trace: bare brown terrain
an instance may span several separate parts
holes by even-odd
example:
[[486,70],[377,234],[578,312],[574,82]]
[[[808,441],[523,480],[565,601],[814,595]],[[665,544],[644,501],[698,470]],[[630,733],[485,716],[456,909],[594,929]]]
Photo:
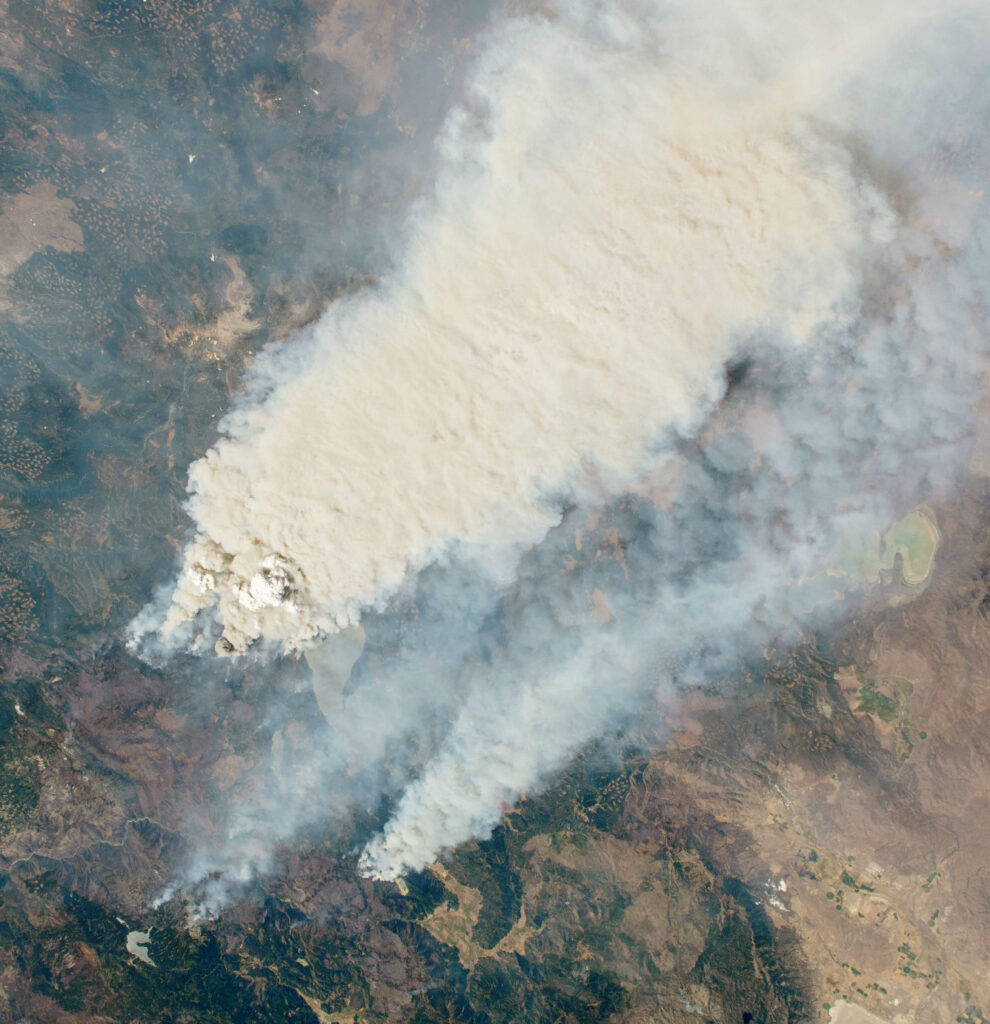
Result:
[[[714,865],[763,893],[762,903],[778,928],[793,930],[813,975],[821,1013],[839,1004],[861,1007],[891,1023],[979,1021],[990,1001],[990,685],[987,666],[990,649],[990,547],[984,525],[985,483],[977,480],[964,503],[938,509],[943,536],[931,585],[919,599],[867,613],[851,625],[824,661],[770,667],[769,688],[743,694],[741,706],[708,709],[692,707],[664,753],[652,759],[643,790],[631,799],[626,815],[643,831],[653,817],[701,836]],[[856,1020],[848,1007],[832,1020]]]
[[[790,1019],[848,1024],[981,1023],[990,1004],[990,772],[988,652],[990,641],[990,546],[982,522],[986,483],[972,479],[965,501],[937,509],[943,536],[930,586],[914,600],[895,584],[874,594],[874,605],[822,646],[811,641],[792,651],[770,652],[739,689],[692,691],[666,719],[674,733],[631,779],[618,827],[602,832],[591,825],[577,834],[541,834],[527,841],[520,873],[522,905],[514,925],[495,946],[484,950],[475,939],[482,897],[439,864],[433,869],[458,904],[439,908],[423,923],[438,939],[455,946],[466,968],[520,954],[541,959],[562,952],[569,935],[581,955],[607,965],[637,996],[622,1021],[729,1020],[718,991],[697,980],[674,1007],[649,978],[686,970],[703,956],[707,925],[698,898],[734,878],[749,892],[799,977],[790,980],[807,995],[802,1012]],[[604,929],[601,916],[617,905],[623,908]],[[527,816],[526,803],[506,823]],[[693,878],[693,886],[678,886],[677,876]]]
[[[454,81],[480,21],[427,2],[307,0],[298,26],[280,26],[288,8],[259,0],[90,4],[75,0],[0,3],[0,65],[21,83],[0,133],[5,190],[0,207],[0,468],[13,489],[0,499],[0,1022],[295,1021],[305,1022],[612,1021],[621,1024],[795,1024],[988,1024],[990,1012],[990,445],[979,447],[957,500],[934,505],[940,537],[932,578],[916,590],[885,580],[850,623],[763,658],[643,720],[628,762],[584,776],[581,758],[549,792],[522,800],[491,839],[466,844],[402,888],[358,877],[352,853],[382,822],[358,807],[352,833],[300,837],[281,851],[272,875],[250,883],[215,920],[193,920],[183,899],[152,905],[181,869],[186,848],[222,835],[224,809],[252,794],[269,762],[305,753],[344,687],[311,698],[304,685],[273,695],[271,677],[248,669],[231,679],[145,667],[119,647],[119,634],[186,535],[184,468],[201,450],[257,346],[317,317],[328,299],[369,279],[360,253],[343,250],[344,225],[416,192],[416,179],[387,183],[396,138],[429,140],[444,106],[417,106],[418,80]],[[30,97],[52,89],[70,99],[84,82],[59,77],[70,65],[117,82],[104,106],[94,85],[86,109],[36,110]],[[615,559],[626,572],[621,537],[604,514],[578,532],[571,558]],[[336,261],[329,270],[299,263],[313,220]],[[342,169],[364,145],[363,167],[385,169],[359,198]],[[640,495],[667,509],[678,483],[665,471],[644,482]],[[617,611],[599,590],[588,594],[588,629],[604,628]],[[227,163],[226,138],[258,142],[241,168]],[[784,426],[752,413],[737,429],[772,436]],[[127,935],[149,935],[148,962],[128,955]],[[264,47],[289,69],[280,77],[255,66]],[[292,708],[271,737],[266,714],[279,700]],[[129,110],[131,94],[154,98],[161,108]],[[375,144],[377,117],[393,134]],[[119,358],[121,379],[103,365]]]

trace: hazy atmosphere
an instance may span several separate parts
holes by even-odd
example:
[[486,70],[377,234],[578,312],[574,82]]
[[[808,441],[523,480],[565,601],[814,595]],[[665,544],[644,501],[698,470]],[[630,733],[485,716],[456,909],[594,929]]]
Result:
[[0,1020],[78,1024],[986,1024],[990,1019],[990,531],[990,8],[984,0],[581,0],[527,4],[489,0],[0,0]]
[[[361,661],[325,684],[346,691],[319,741],[280,786],[262,785],[255,800],[230,807],[231,844],[201,871],[266,867],[272,843],[297,827],[382,793],[398,798],[388,825],[362,852],[363,869],[381,879],[420,869],[459,841],[488,834],[504,806],[547,781],[568,756],[647,700],[676,701],[678,681],[728,670],[734,657],[835,613],[835,592],[866,590],[855,575],[823,587],[813,583],[947,483],[966,454],[986,347],[987,208],[982,188],[987,148],[973,129],[986,124],[987,17],[981,5],[816,4],[561,5],[524,18],[495,14],[459,104],[441,132],[437,180],[396,233],[394,266],[378,284],[334,303],[314,325],[258,358],[215,446],[189,469],[189,511],[198,529],[173,590],[134,623],[148,650],[317,651],[314,686],[335,643],[350,644],[363,615],[411,601],[419,617],[388,658]],[[620,501],[626,518],[620,566],[566,565],[563,540],[600,506]]]

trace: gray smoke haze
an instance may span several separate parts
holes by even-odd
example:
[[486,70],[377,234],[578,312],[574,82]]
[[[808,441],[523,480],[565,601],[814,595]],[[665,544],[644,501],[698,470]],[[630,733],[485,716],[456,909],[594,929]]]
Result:
[[[336,304],[307,333],[263,354],[217,445],[191,469],[189,511],[197,529],[173,589],[134,624],[135,643],[175,649],[307,653],[327,727],[305,753],[277,750],[254,798],[227,809],[228,838],[192,864],[189,877],[245,878],[269,866],[275,845],[313,822],[331,823],[383,796],[395,800],[388,825],[360,854],[364,872],[385,879],[420,868],[467,837],[485,835],[520,794],[544,786],[571,754],[624,719],[676,699],[677,686],[728,673],[748,651],[844,613],[870,589],[835,566],[915,505],[946,493],[966,459],[987,361],[990,14],[980,3],[702,2],[565,4],[493,24],[466,95],[440,140],[443,163],[434,190],[406,223],[391,279]],[[575,555],[605,508],[621,542],[612,558]],[[364,648],[360,624],[393,640]]]

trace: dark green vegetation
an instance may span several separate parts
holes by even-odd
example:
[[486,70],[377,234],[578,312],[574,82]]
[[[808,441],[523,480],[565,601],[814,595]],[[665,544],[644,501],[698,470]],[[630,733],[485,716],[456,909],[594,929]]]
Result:
[[55,741],[57,718],[45,704],[36,684],[26,678],[11,678],[3,687],[4,700],[0,707],[0,840],[32,821],[37,814],[41,792],[41,769],[45,761],[58,756],[58,745]]
[[[145,903],[173,861],[182,811],[167,800],[169,781],[184,770],[186,791],[195,792],[226,743],[248,751],[254,735],[248,682],[237,680],[240,716],[194,722],[199,731],[186,745],[153,716],[168,700],[172,681],[142,671],[107,645],[169,572],[188,526],[181,510],[187,465],[205,450],[251,356],[263,343],[313,319],[331,297],[357,285],[384,265],[376,227],[416,193],[410,178],[422,165],[457,72],[449,40],[469,34],[484,14],[483,4],[423,6],[408,22],[418,35],[409,73],[436,86],[434,108],[419,111],[388,101],[357,117],[358,90],[341,67],[312,52],[320,7],[297,0],[2,0],[0,56],[0,663],[0,1020],[54,1020],[60,1013],[122,1021],[314,1021],[297,987],[328,1006],[370,1004],[375,962],[436,959],[435,942],[409,922],[428,913],[443,896],[435,879],[425,876],[399,908],[341,908],[348,927],[337,933],[261,892],[247,919],[196,934],[176,909],[149,912]],[[153,967],[128,960],[121,915],[152,931]],[[412,933],[403,941],[388,930],[392,919]],[[446,986],[444,965],[430,987]],[[399,27],[392,46],[407,47]],[[194,675],[179,686],[203,685]]]
[[[259,1020],[311,1021],[311,1011],[293,989],[278,985],[266,986],[259,996],[250,980],[231,969],[238,962],[224,954],[212,933],[197,941],[166,926],[153,932],[155,968],[131,961],[120,955],[127,929],[99,905],[70,892],[64,892],[64,916],[55,928],[38,930],[32,943],[14,953],[32,977],[35,990],[65,1010],[104,1013],[121,1019],[166,1020],[170,1012],[178,1017],[193,1010],[206,1019],[223,1023]],[[42,875],[35,882],[36,892],[59,889],[59,879]],[[95,958],[85,955],[90,950],[98,951]]]
[[[398,112],[385,104],[369,116],[355,117],[353,97],[320,96],[311,85],[327,60],[308,56],[317,13],[301,0],[87,0],[57,5],[14,0],[1,6],[7,41],[0,72],[0,239],[33,237],[3,256],[0,286],[0,639],[65,643],[72,635],[119,628],[146,601],[148,581],[172,562],[187,525],[181,511],[186,466],[215,438],[215,425],[254,350],[315,316],[331,298],[382,267],[376,224],[413,193],[396,166],[418,167],[427,150],[432,124],[421,111],[418,140],[398,130]],[[422,48],[471,27],[481,5],[467,6],[459,13],[423,14]],[[440,80],[451,71],[424,57],[414,72]]]
[[[483,901],[471,939],[483,954],[468,972],[467,996],[475,1017],[419,1014],[418,1020],[562,1021],[589,1022],[623,1018],[624,1012],[644,1012],[649,1005],[683,1012],[691,1006],[690,992],[719,1020],[797,1021],[805,1019],[808,980],[795,936],[777,931],[756,896],[738,879],[719,876],[706,865],[707,852],[691,837],[641,809],[654,807],[647,764],[632,751],[623,770],[603,768],[600,754],[582,754],[553,791],[523,803],[488,840],[460,848],[448,868],[459,883],[479,892]],[[604,804],[612,807],[605,830],[598,827]],[[511,942],[514,930],[523,940]]]
[[895,722],[899,715],[898,700],[877,690],[875,680],[866,678],[859,674],[862,684],[859,702],[855,710],[875,715],[888,723]]
[[[806,980],[794,940],[775,928],[756,898],[740,880],[717,876],[705,863],[707,855],[688,834],[642,816],[624,800],[606,833],[589,820],[603,795],[620,793],[649,802],[653,788],[636,756],[625,770],[591,767],[601,761],[593,751],[577,761],[556,789],[523,804],[488,840],[463,847],[448,865],[453,878],[482,897],[472,939],[482,955],[466,966],[455,948],[438,940],[429,928],[432,912],[462,909],[431,872],[410,877],[404,898],[391,884],[374,884],[355,878],[352,864],[320,845],[303,848],[282,880],[254,886],[222,918],[192,927],[175,902],[142,912],[140,927],[149,931],[152,967],[127,956],[123,942],[131,925],[85,875],[83,860],[35,856],[15,866],[0,887],[0,961],[20,974],[24,987],[7,1006],[16,1013],[65,1011],[83,1020],[235,1022],[316,1021],[313,1007],[359,1021],[473,1022],[557,1021],[581,1024],[616,1019],[644,1004],[682,1009],[701,997],[716,1020],[802,1021]],[[493,948],[521,927],[524,940],[504,950]],[[146,846],[163,840],[149,824],[139,839]],[[305,887],[304,912],[291,897]]]
[[[0,272],[0,1022],[316,1022],[316,1011],[351,1022],[581,1022],[657,1019],[778,1024],[811,1019],[807,973],[793,935],[774,927],[755,884],[729,855],[747,839],[726,822],[694,813],[689,786],[665,775],[631,743],[621,767],[588,750],[547,794],[524,801],[489,839],[464,846],[449,863],[450,876],[477,903],[476,912],[429,871],[408,878],[409,894],[356,877],[351,851],[381,824],[387,808],[362,810],[349,835],[302,844],[215,920],[192,923],[178,900],[150,906],[182,856],[182,834],[216,825],[196,813],[245,784],[252,756],[272,740],[270,679],[250,666],[217,679],[188,663],[157,673],[122,653],[115,637],[171,568],[188,526],[182,511],[186,466],[207,448],[254,351],[318,314],[330,297],[359,285],[384,265],[373,226],[416,192],[395,167],[422,167],[438,111],[401,110],[402,81],[373,113],[362,115],[346,70],[313,52],[317,8],[300,0],[0,0],[0,226],[8,237],[33,224],[37,239]],[[897,764],[869,751],[855,717],[841,707],[827,659],[813,646],[742,680],[740,721],[712,739],[709,755],[724,775],[761,761],[768,735],[781,736],[789,757],[826,770],[842,755],[897,792]],[[422,4],[409,16],[417,37],[392,40],[415,79],[453,80],[453,39],[471,35],[483,5]],[[285,672],[280,697],[290,727],[318,715],[312,697]],[[461,914],[474,960],[438,936],[441,913]],[[899,722],[895,699],[864,685],[861,710]],[[149,930],[152,967],[127,955],[129,929]],[[818,709],[826,698],[838,710],[827,720]]]
[[[892,678],[877,680],[867,677],[857,668],[857,678],[861,685],[856,711],[871,714],[894,727],[900,736],[899,753],[902,759],[910,755],[913,748],[910,724],[907,711],[910,696],[913,690],[913,684],[906,679]],[[920,738],[926,738],[927,733],[921,733]]]

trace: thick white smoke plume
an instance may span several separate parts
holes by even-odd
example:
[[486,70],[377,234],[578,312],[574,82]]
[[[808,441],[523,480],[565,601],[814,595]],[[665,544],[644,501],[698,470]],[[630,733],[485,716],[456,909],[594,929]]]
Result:
[[817,327],[849,312],[856,298],[857,260],[888,233],[888,216],[869,188],[854,179],[847,151],[810,130],[808,97],[792,94],[798,66],[825,47],[847,49],[840,20],[826,17],[764,82],[754,79],[745,54],[722,60],[708,37],[692,38],[696,19],[671,10],[663,25],[598,18],[519,23],[506,30],[479,70],[471,97],[483,116],[455,118],[445,141],[450,163],[411,226],[403,270],[379,291],[334,305],[308,338],[270,357],[263,368],[267,399],[230,417],[226,438],[190,471],[191,509],[201,537],[190,549],[163,631],[167,634],[216,601],[226,644],[239,652],[261,635],[294,648],[354,621],[456,541],[482,546],[536,543],[560,515],[549,499],[580,484],[578,473],[601,472],[618,488],[649,466],[646,451],[672,424],[685,430],[719,393],[723,365],[747,334],[769,328],[786,344],[806,344]]
[[[334,709],[324,744],[230,817],[230,845],[202,870],[263,864],[275,840],[370,793],[400,794],[390,824],[363,852],[364,870],[387,879],[430,862],[444,849],[491,828],[505,803],[546,782],[569,754],[672,680],[729,667],[742,650],[812,614],[831,614],[809,587],[838,544],[883,525],[944,485],[960,460],[985,364],[989,25],[984,3],[675,0],[563,5],[493,27],[465,102],[442,137],[444,164],[434,191],[407,224],[396,273],[378,288],[336,303],[307,334],[263,355],[217,446],[191,468],[189,510],[197,529],[166,610],[151,609],[134,628],[166,644],[200,644],[216,630],[220,652],[243,652],[251,643],[302,651],[404,601],[418,613],[398,652],[359,659],[348,695],[333,669],[316,685],[321,707]],[[582,509],[610,501],[623,519],[624,562],[562,569]],[[663,501],[618,497],[664,470]],[[605,619],[601,626],[587,613],[592,590]],[[741,382],[725,397],[728,364]]]

